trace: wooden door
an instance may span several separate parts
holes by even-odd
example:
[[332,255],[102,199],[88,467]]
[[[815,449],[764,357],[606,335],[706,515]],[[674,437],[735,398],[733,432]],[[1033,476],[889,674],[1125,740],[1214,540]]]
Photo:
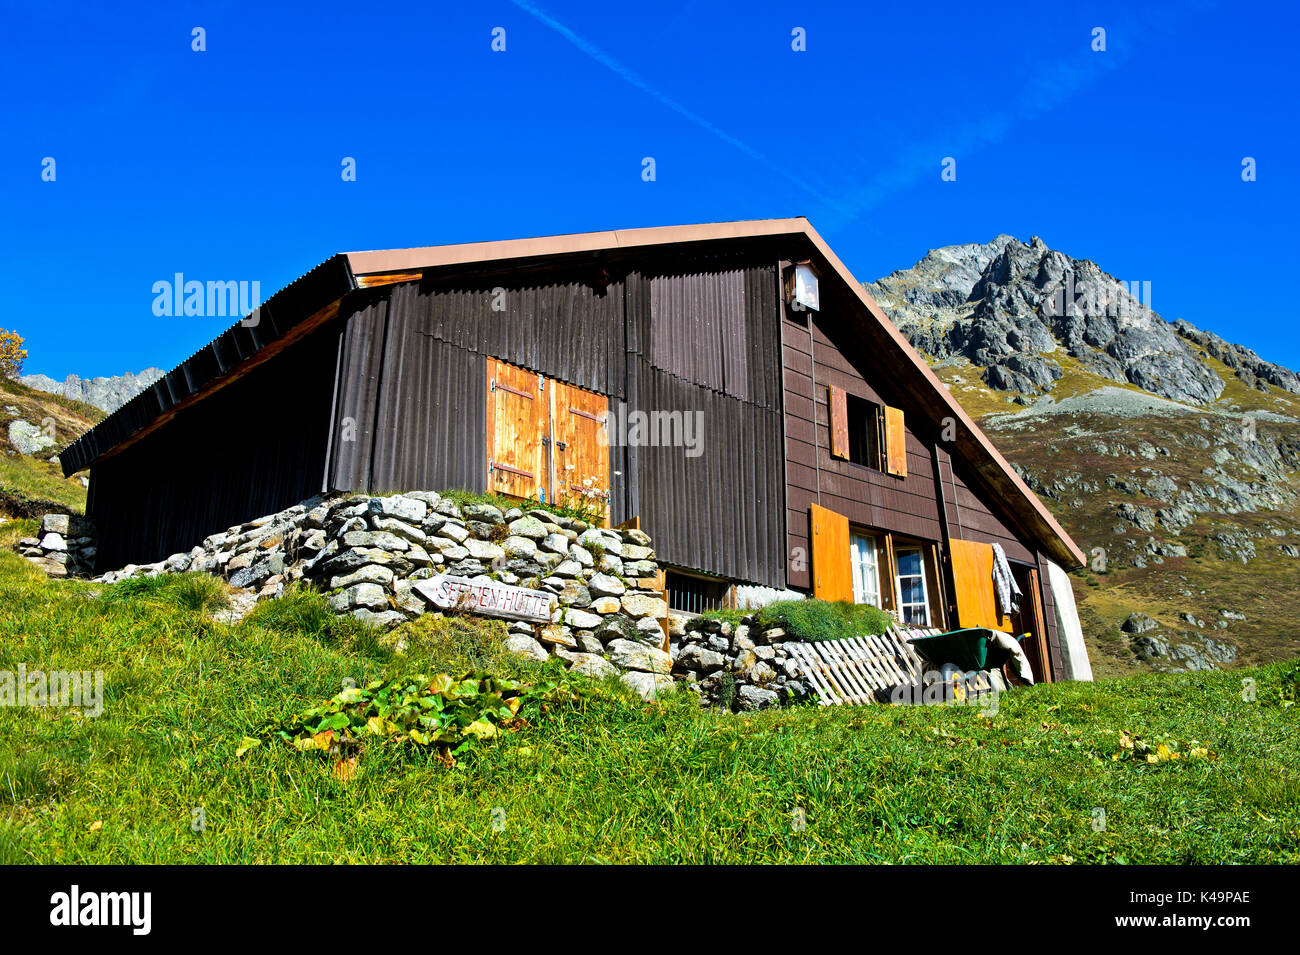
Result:
[[952,568],[958,623],[961,628],[981,627],[1009,632],[1012,628],[1010,616],[999,616],[992,578],[993,560],[992,545],[953,538],[948,542]]
[[1022,601],[1022,617],[1027,616],[1029,625],[1027,629],[1033,634],[1032,646],[1027,649],[1034,665],[1035,677],[1040,682],[1053,682],[1052,673],[1047,641],[1047,635],[1039,572],[1035,569],[1031,568],[1026,571],[1026,579]]
[[[610,462],[608,432],[609,397],[559,382],[550,381],[550,445],[553,463],[548,500],[563,502],[581,493],[588,481],[603,491],[610,491]],[[605,518],[608,524],[608,505]]]
[[487,491],[524,499],[535,498],[546,489],[548,482],[546,450],[542,440],[549,429],[549,410],[547,406],[544,379],[535,373],[509,365],[496,359],[487,358]]
[[849,525],[847,517],[815,504],[810,504],[812,539],[812,558],[813,594],[815,598],[831,601],[853,601],[853,596],[849,538]]

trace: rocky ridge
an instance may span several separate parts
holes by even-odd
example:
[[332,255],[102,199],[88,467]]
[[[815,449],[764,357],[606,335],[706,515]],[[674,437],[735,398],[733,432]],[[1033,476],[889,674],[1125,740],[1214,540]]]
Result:
[[28,387],[80,401],[111,413],[123,405],[137,394],[163,377],[165,373],[161,368],[149,367],[138,373],[127,373],[118,376],[84,379],[74,374],[67,376],[62,382],[42,374],[30,374],[18,376],[17,380]]

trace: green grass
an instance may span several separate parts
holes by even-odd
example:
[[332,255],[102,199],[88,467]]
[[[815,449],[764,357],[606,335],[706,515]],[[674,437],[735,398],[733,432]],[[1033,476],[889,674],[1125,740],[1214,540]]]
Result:
[[[702,711],[685,693],[648,705],[606,688],[595,698],[559,707],[448,769],[428,755],[377,747],[365,750],[350,781],[335,778],[329,759],[270,744],[235,757],[242,736],[335,694],[344,682],[478,662],[511,676],[537,673],[529,664],[500,656],[496,631],[461,620],[415,627],[400,655],[392,644],[333,629],[318,605],[300,594],[264,606],[238,626],[218,624],[205,614],[217,595],[183,579],[128,588],[46,580],[6,547],[22,529],[5,527],[0,539],[0,668],[104,670],[104,713],[89,719],[69,710],[0,708],[0,863],[517,861],[576,862],[1300,862],[1300,745],[1296,707],[1283,707],[1283,681],[1295,664],[1273,664],[1247,671],[1043,686],[1007,693],[991,720],[972,707],[801,708],[733,716]],[[1123,729],[1140,737],[1206,743],[1219,757],[1154,764],[1111,761]],[[1259,683],[1258,701],[1242,701],[1241,680],[1248,675]],[[191,830],[196,807],[204,809],[204,831]],[[1097,807],[1106,812],[1105,831],[1092,829]]]
[[867,604],[853,604],[845,601],[833,602],[811,598],[802,600],[789,600],[773,602],[755,611],[727,608],[704,612],[701,617],[723,620],[735,624],[751,615],[760,626],[780,626],[790,635],[799,639],[811,642],[885,633],[893,621],[888,613]]

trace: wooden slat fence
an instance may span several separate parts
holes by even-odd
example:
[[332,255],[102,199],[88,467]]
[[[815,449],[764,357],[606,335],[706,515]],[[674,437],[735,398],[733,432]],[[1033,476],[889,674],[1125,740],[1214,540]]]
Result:
[[810,643],[790,643],[786,645],[823,705],[862,704],[888,701],[895,686],[920,686],[925,666],[923,660],[908,641],[911,637],[938,634],[936,629],[892,627],[884,634]]

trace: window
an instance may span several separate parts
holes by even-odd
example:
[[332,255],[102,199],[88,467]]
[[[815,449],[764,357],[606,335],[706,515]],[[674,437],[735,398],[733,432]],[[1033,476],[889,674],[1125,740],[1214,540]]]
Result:
[[930,626],[930,617],[923,554],[919,548],[903,548],[896,551],[897,580],[900,599],[900,615],[904,624],[915,626]]
[[849,458],[851,462],[878,469],[882,466],[879,443],[881,406],[853,395],[846,395],[846,411],[848,426],[849,450]]
[[726,607],[729,584],[726,580],[692,576],[667,570],[665,581],[668,602],[670,610],[697,614]]
[[853,588],[853,602],[859,604],[868,604],[880,608],[879,580],[876,539],[867,535],[854,533],[850,538],[850,554]]

